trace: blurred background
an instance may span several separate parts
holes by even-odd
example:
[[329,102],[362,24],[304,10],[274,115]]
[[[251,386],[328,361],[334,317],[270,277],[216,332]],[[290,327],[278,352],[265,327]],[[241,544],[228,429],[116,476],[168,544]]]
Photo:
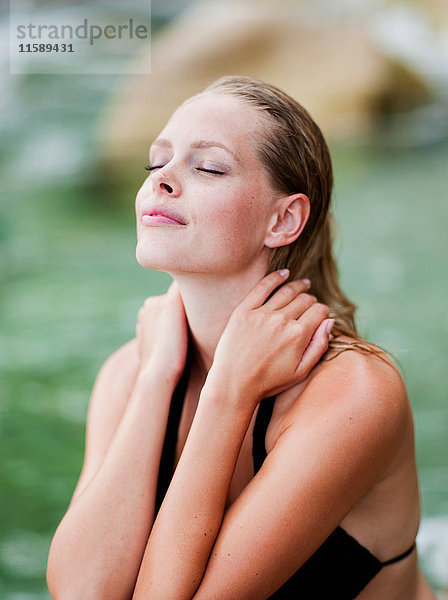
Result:
[[[148,147],[176,106],[223,74],[244,74],[268,80],[293,95],[310,111],[329,141],[335,169],[334,211],[339,224],[336,247],[343,287],[349,298],[359,306],[357,324],[363,336],[395,353],[400,362],[415,415],[417,455],[421,486],[423,518],[418,540],[423,569],[441,598],[448,598],[448,376],[447,247],[448,95],[448,3],[444,0],[276,0],[152,0],[151,75],[9,75],[9,3],[0,4],[0,188],[0,435],[1,452],[0,477],[0,598],[7,600],[48,600],[44,572],[51,538],[67,507],[81,469],[88,401],[95,376],[106,357],[135,334],[136,314],[145,297],[166,291],[169,276],[144,270],[135,260],[135,195],[145,176]],[[28,2],[50,18],[60,3]],[[83,2],[64,2],[74,16],[83,17]],[[129,65],[130,74],[146,56],[136,54]],[[133,2],[109,2],[111,12]]]

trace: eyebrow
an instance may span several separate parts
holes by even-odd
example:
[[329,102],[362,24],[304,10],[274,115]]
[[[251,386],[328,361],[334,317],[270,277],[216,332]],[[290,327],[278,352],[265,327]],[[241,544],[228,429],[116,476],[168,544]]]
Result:
[[[216,141],[202,140],[198,140],[194,142],[189,146],[193,149],[216,147],[221,148],[228,152],[240,165],[241,161],[236,154],[232,151],[226,146]],[[158,146],[173,147],[170,141],[163,138],[157,138],[152,144],[152,146],[156,145]]]

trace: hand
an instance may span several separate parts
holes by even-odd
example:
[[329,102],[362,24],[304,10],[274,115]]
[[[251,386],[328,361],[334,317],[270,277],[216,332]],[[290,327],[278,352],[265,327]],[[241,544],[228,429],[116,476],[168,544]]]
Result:
[[304,380],[328,347],[329,332],[334,321],[327,319],[330,309],[325,305],[317,302],[315,297],[304,292],[310,286],[302,280],[295,280],[283,285],[268,299],[270,295],[288,276],[276,271],[263,278],[237,307],[232,314],[216,348],[214,360],[207,379],[217,382],[239,402],[255,403],[253,409],[262,398],[280,393],[291,386]]
[[177,283],[173,281],[166,294],[147,298],[138,313],[136,332],[140,362],[140,371],[147,369],[149,365],[168,377],[172,377],[177,381],[184,370],[188,345],[188,328],[184,309]]

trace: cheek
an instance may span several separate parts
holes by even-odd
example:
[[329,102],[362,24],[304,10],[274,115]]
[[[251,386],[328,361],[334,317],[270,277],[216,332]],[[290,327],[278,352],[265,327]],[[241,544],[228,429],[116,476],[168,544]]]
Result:
[[146,201],[151,193],[150,188],[152,184],[148,177],[143,183],[136,195],[135,200],[135,212],[137,228],[137,233],[139,234],[141,226],[139,217],[143,207]]
[[249,229],[255,230],[264,224],[266,213],[266,209],[265,200],[256,187],[252,186],[248,189],[236,190],[229,190],[229,194],[224,194],[224,201],[219,202],[219,211],[226,220],[239,230],[246,231]]
[[149,188],[151,185],[149,177],[143,182],[143,183],[138,191],[136,195],[135,204],[136,208],[141,206],[142,200],[143,202],[144,197],[148,195]]
[[226,194],[221,195],[219,201],[211,204],[212,210],[208,213],[205,225],[209,231],[214,231],[216,243],[231,243],[236,247],[245,247],[260,243],[260,239],[264,238],[266,223],[267,210],[261,197],[251,189],[250,193],[246,191],[240,192],[230,191]]
[[137,216],[139,211],[140,210],[142,201],[142,197],[144,185],[138,190],[138,191],[135,198],[135,210]]

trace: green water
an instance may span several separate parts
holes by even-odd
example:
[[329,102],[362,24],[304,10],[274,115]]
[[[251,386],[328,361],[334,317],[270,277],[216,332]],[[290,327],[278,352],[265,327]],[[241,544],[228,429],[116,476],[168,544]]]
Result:
[[[80,471],[83,453],[85,419],[91,387],[101,363],[115,349],[134,335],[136,313],[146,296],[164,292],[169,280],[166,275],[144,271],[135,260],[134,196],[140,181],[132,189],[98,192],[92,184],[95,173],[92,150],[93,126],[114,82],[105,78],[33,78],[15,82],[18,106],[11,110],[11,128],[5,126],[0,149],[3,198],[0,208],[0,366],[2,383],[0,484],[3,496],[0,519],[0,598],[7,600],[34,600],[48,598],[43,577],[50,540],[65,511]],[[344,291],[359,306],[358,323],[362,334],[396,353],[404,368],[404,373],[415,415],[417,452],[422,493],[424,524],[421,561],[433,583],[441,588],[447,581],[446,565],[434,559],[434,551],[448,553],[448,456],[446,391],[448,387],[448,314],[446,310],[446,284],[448,204],[446,194],[448,144],[416,149],[385,149],[361,143],[333,146],[336,177],[335,212],[341,227],[336,245]]]

